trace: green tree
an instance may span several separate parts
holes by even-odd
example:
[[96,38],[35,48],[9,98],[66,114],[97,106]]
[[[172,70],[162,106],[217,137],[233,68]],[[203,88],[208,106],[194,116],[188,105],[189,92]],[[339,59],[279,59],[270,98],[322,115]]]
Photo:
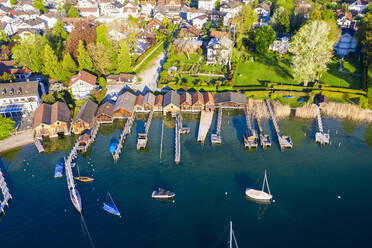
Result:
[[324,21],[313,21],[300,28],[300,29],[293,38],[290,48],[290,52],[293,54],[292,59],[292,65],[295,79],[299,82],[304,82],[304,86],[309,82],[313,81],[319,77],[321,73],[327,70],[327,65],[331,59],[334,43],[329,37],[330,26]]
[[235,17],[232,21],[236,28],[235,33],[236,42],[237,46],[238,49],[242,48],[243,40],[244,39],[248,39],[250,33],[252,29],[253,23],[257,22],[258,17],[250,5],[244,5],[240,14]]
[[43,1],[44,0],[34,0],[34,4],[33,4],[35,9],[37,9],[41,11],[42,13],[46,13],[47,12],[46,9],[45,5]]
[[15,122],[12,119],[3,117],[4,116],[0,115],[0,140],[2,140],[8,137],[11,131],[15,130],[14,129]]
[[7,43],[8,39],[7,40],[7,35],[4,31],[0,30],[0,42],[5,43]]
[[92,71],[93,69],[93,63],[90,57],[81,40],[79,41],[78,50],[78,54],[79,52],[78,58],[79,70],[85,70]]
[[280,33],[287,33],[289,32],[290,24],[290,16],[288,12],[284,7],[280,6],[281,7],[276,8],[273,15],[272,20],[273,26],[276,31]]
[[58,79],[62,81],[63,82],[68,82],[72,76],[76,73],[78,69],[75,62],[69,53],[66,53],[63,58],[62,62],[61,71],[60,75]]
[[96,43],[101,43],[108,47],[111,47],[112,45],[112,43],[108,34],[106,25],[102,24],[103,25],[99,25],[96,29]]
[[49,45],[50,44],[46,44],[44,47],[43,56],[43,66],[42,70],[43,74],[49,75],[51,78],[56,79],[59,77],[61,71],[61,67],[58,61],[58,59],[53,50]]
[[258,29],[254,32],[254,37],[256,49],[260,54],[262,54],[266,53],[269,47],[273,42],[276,38],[276,34],[274,30],[268,25],[266,25]]
[[43,103],[52,104],[56,102],[56,100],[53,94],[45,94],[42,98]]
[[87,48],[88,52],[89,55],[92,60],[94,69],[101,74],[106,75],[110,73],[113,66],[112,65],[110,57],[112,50],[111,48],[106,46],[102,43],[98,42],[100,43],[94,44],[95,43],[90,43]]
[[21,42],[13,47],[12,52],[12,57],[19,65],[24,66],[28,68],[34,72],[41,72],[43,65],[43,54],[45,43],[46,45],[45,39],[38,35],[36,35],[27,39],[21,40]]
[[15,6],[17,2],[17,0],[10,0],[10,2],[11,6]]
[[64,26],[62,22],[60,21],[56,21],[58,22],[54,25],[49,39],[51,43],[53,48],[56,52],[59,58],[62,55],[64,40],[65,42],[68,35],[66,31],[64,30]]
[[116,72],[119,73],[127,73],[132,71],[131,64],[132,63],[130,55],[129,50],[125,41],[123,40],[121,41],[120,42],[120,47],[117,60],[118,61],[117,66]]
[[80,16],[78,11],[75,7],[71,5],[70,9],[68,11],[68,17],[71,17],[76,18]]

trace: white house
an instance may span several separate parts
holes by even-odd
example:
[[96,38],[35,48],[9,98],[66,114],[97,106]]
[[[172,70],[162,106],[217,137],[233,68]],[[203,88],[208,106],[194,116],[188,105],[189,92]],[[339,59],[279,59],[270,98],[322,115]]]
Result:
[[267,17],[270,16],[270,6],[268,4],[264,3],[260,4],[258,4],[255,8],[254,10],[256,14],[257,13],[260,17],[261,16]]
[[129,18],[129,16],[131,16],[137,18],[139,15],[139,9],[137,5],[133,2],[128,2],[125,6],[124,4],[123,13],[123,17],[125,18]]
[[274,43],[269,46],[269,50],[271,50],[277,52],[281,54],[286,54],[288,53],[289,43],[289,38],[287,37],[283,37],[280,39],[278,39],[273,42]]
[[45,20],[42,19],[38,17],[34,19],[24,20],[22,24],[20,24],[19,28],[26,28],[35,29],[44,30],[46,25],[45,24]]
[[215,9],[216,4],[217,0],[198,0],[198,9],[213,10]]
[[202,29],[205,24],[209,21],[209,17],[206,15],[202,15],[204,16],[199,16],[193,19],[192,20],[192,25],[198,28],[198,29]]
[[48,28],[53,28],[53,27],[57,22],[58,21],[54,12],[47,12],[49,13],[40,16],[40,19],[43,19],[45,22]]
[[228,38],[224,36],[223,36],[219,38],[213,38],[211,39],[206,47],[207,51],[207,65],[210,64],[216,64],[227,65],[229,62],[231,57],[233,46],[233,42]]
[[141,1],[140,3],[141,9],[141,13],[148,15],[152,15],[153,11],[155,7],[155,2],[147,1]]
[[364,11],[368,6],[370,2],[369,0],[356,0],[351,4],[349,5],[348,10],[354,14],[358,14]]
[[104,4],[100,4],[101,15],[106,16],[121,18],[123,18],[123,13],[124,5],[119,2],[114,2],[110,3]]
[[231,18],[233,18],[239,14],[242,9],[242,5],[240,2],[236,1],[232,1],[230,2],[224,3],[220,5],[220,11],[226,13],[223,20],[223,25],[226,26]]
[[93,8],[98,7],[98,3],[94,0],[78,0],[78,3],[76,5],[77,8]]
[[80,16],[83,17],[88,17],[92,16],[97,18],[98,17],[100,16],[99,12],[99,8],[97,7],[93,7],[89,8],[78,8]]
[[352,21],[352,16],[348,13],[343,12],[339,14],[337,18],[337,24],[342,28],[350,28]]
[[79,73],[71,77],[70,83],[68,87],[71,91],[74,96],[78,99],[83,99],[87,97],[88,97],[92,90],[97,89],[96,81],[97,77],[85,71],[80,71]]
[[347,31],[344,31],[338,42],[335,44],[334,49],[335,50],[337,55],[341,57],[345,57],[346,56],[350,53],[352,52],[356,52],[357,44],[358,44],[356,39]]

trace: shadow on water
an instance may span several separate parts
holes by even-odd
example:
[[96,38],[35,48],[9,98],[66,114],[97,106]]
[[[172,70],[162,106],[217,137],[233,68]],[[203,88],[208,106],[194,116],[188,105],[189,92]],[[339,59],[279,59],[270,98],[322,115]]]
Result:
[[366,128],[365,135],[365,140],[367,144],[371,147],[372,147],[372,125],[368,125]]
[[161,176],[161,175],[159,171],[160,170],[156,170],[154,174],[154,177],[152,187],[153,190],[160,188],[164,188],[164,189],[172,191],[172,188],[170,184],[166,181],[165,177]]
[[242,172],[234,174],[234,179],[240,191],[244,193],[246,188],[249,187],[254,187],[258,182],[258,180],[252,178],[245,173]]
[[232,117],[232,119],[233,127],[235,128],[237,140],[242,144],[244,144],[243,137],[244,133],[246,129],[245,118],[244,116],[234,116],[236,117]]
[[135,124],[136,131],[137,135],[139,133],[144,133],[145,131],[145,121],[143,120],[137,120]]
[[226,242],[223,241],[225,241],[222,237],[220,238],[214,233],[211,232],[209,226],[204,226],[203,229],[199,229],[198,234],[198,247],[225,247]]

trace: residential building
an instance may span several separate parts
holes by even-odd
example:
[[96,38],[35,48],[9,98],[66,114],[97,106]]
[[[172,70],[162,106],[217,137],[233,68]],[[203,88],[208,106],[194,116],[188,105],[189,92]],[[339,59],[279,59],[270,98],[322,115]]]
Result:
[[192,95],[192,110],[195,111],[202,111],[204,108],[204,101],[203,94],[198,91],[196,92]]
[[141,94],[140,94],[136,96],[136,100],[134,106],[134,111],[137,112],[144,112],[143,102],[144,96]]
[[124,87],[126,85],[131,85],[136,83],[137,82],[137,78],[136,75],[132,74],[129,74],[122,73],[118,74],[115,74],[107,76],[107,84],[106,82],[107,95],[114,96],[118,96],[120,92]]
[[164,115],[170,112],[173,114],[180,111],[180,95],[176,92],[172,90],[165,94],[163,100],[163,113]]
[[162,25],[162,22],[155,18],[154,18],[152,19],[148,22],[148,23],[146,27],[146,29],[152,32],[154,32],[154,30],[159,30],[162,26],[162,28],[166,28]]
[[344,57],[348,55],[352,52],[356,52],[358,42],[357,41],[354,37],[353,34],[354,33],[353,31],[344,29],[340,38],[336,44],[335,43],[334,49],[337,55],[341,57]]
[[342,12],[338,14],[337,20],[337,24],[342,28],[350,28],[352,23],[352,18],[351,14],[350,14],[346,12]]
[[270,6],[266,3],[262,3],[257,5],[256,6],[254,10],[259,16],[269,17],[270,15]]
[[25,67],[17,67],[15,66],[15,62],[12,60],[2,60],[4,61],[0,61],[0,76],[3,76],[4,73],[6,73],[10,75],[13,75],[15,79],[28,79],[31,75],[32,71]]
[[210,19],[208,15],[202,15],[197,17],[196,16],[193,20],[192,18],[192,25],[199,29],[199,30],[203,28],[203,27]]
[[190,93],[186,92],[184,93],[180,96],[180,107],[182,111],[191,111],[192,109],[192,95],[191,97]]
[[131,117],[134,113],[134,105],[136,100],[136,96],[128,91],[119,96],[115,104],[114,111],[114,119],[119,119]]
[[71,79],[68,88],[72,90],[71,91],[75,98],[79,99],[83,99],[89,96],[92,90],[97,89],[96,81],[97,77],[94,75],[87,72],[83,70],[84,71],[81,71],[77,74],[71,77]]
[[153,110],[156,111],[163,111],[162,107],[163,105],[163,95],[160,94],[156,96],[155,99]]
[[129,1],[125,6],[124,4],[123,13],[123,17],[127,19],[130,16],[137,18],[139,15],[139,7],[133,2]]
[[152,111],[154,110],[155,98],[156,98],[154,94],[151,92],[147,92],[144,96],[142,104],[143,106],[143,111],[146,112]]
[[209,42],[206,47],[207,51],[207,64],[217,64],[226,65],[230,62],[231,54],[232,54],[233,42],[228,38],[224,36],[223,35],[220,39],[212,38]]
[[33,126],[35,134],[35,137],[56,137],[58,134],[69,135],[70,133],[71,112],[66,103],[57,101],[52,105],[44,103],[40,104],[35,111]]
[[96,121],[99,123],[104,124],[109,123],[113,123],[114,111],[114,105],[108,101],[103,104],[99,106],[96,115]]
[[100,15],[99,8],[97,7],[91,7],[89,8],[78,8],[80,16],[83,17],[93,17],[98,18]]
[[178,7],[180,8],[184,6],[184,1],[182,0],[158,0],[158,6],[163,7]]
[[198,9],[213,10],[215,9],[216,4],[217,0],[198,0]]
[[93,126],[95,121],[95,116],[98,106],[98,105],[89,99],[84,102],[84,103],[80,108],[78,113],[76,117],[72,123],[72,132],[75,134],[80,134],[86,131],[86,130],[90,130]]
[[286,54],[288,53],[289,43],[289,38],[284,36],[284,37],[281,38],[276,40],[269,46],[269,50],[271,50],[277,52],[281,54]]
[[209,92],[205,92],[203,95],[204,101],[204,107],[206,111],[214,111],[215,105],[214,99],[213,95]]
[[356,15],[363,12],[368,6],[370,2],[369,0],[356,0],[356,1],[349,5],[348,10],[354,15]]
[[247,97],[246,95],[234,92],[222,92],[214,95],[214,102],[216,107],[227,108],[244,108],[247,106],[248,102]]
[[49,12],[40,16],[40,19],[44,20],[45,23],[48,28],[52,29],[57,22],[58,21],[56,17],[56,12]]
[[147,15],[152,15],[154,9],[156,4],[155,5],[155,1],[141,1],[140,4],[141,8],[141,12]]

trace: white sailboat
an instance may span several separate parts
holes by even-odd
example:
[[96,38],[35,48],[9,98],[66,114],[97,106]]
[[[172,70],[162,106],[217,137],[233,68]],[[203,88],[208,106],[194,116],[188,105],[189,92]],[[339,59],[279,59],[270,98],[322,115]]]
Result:
[[237,242],[232,226],[232,221],[230,221],[230,225],[229,240],[228,242],[229,248],[232,248],[233,246],[233,241],[234,241],[236,248],[238,248],[238,246]]
[[[262,190],[253,189],[251,188],[247,188],[245,192],[246,196],[253,199],[253,200],[262,201],[269,201],[272,199],[272,195],[271,195],[267,177],[266,170],[265,171],[264,179],[263,181]],[[264,191],[265,187],[265,182],[267,187],[268,193]]]

